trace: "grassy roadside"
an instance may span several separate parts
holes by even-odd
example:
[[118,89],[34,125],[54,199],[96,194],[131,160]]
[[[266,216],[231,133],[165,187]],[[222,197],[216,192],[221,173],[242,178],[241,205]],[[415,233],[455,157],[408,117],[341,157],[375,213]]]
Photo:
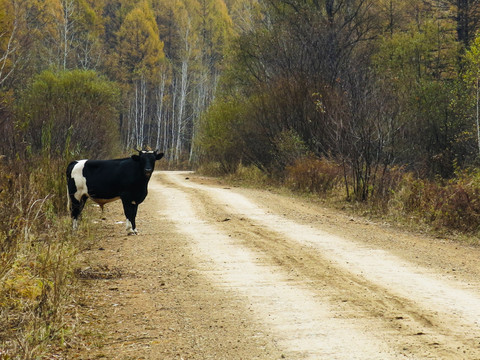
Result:
[[75,312],[74,301],[76,282],[74,270],[77,265],[77,256],[89,238],[88,229],[84,228],[73,235],[71,228],[71,224],[66,211],[66,200],[63,162],[46,159],[28,162],[0,163],[0,253],[0,359],[37,359],[59,347],[66,346],[67,340],[75,326]]

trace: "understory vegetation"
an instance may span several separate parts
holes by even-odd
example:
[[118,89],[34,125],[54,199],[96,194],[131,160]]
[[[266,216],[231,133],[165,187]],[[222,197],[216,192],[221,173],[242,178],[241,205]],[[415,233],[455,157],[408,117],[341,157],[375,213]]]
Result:
[[28,161],[20,161],[10,164],[0,159],[0,246],[0,359],[33,359],[48,351],[52,351],[52,346],[61,346],[71,333],[74,317],[74,290],[76,282],[73,272],[77,262],[77,256],[89,237],[83,230],[73,235],[69,218],[57,215],[65,213],[65,185],[63,181],[64,161],[49,161],[40,157],[36,157]]

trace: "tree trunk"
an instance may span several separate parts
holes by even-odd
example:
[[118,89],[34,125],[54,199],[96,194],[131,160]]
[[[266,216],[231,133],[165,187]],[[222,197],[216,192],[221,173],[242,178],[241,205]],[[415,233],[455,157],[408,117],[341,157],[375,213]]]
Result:
[[163,109],[164,92],[165,88],[165,81],[166,75],[162,73],[161,81],[158,89],[157,96],[157,110],[156,114],[157,120],[157,128],[156,149],[160,149],[160,139],[162,127],[163,121],[162,123]]
[[181,154],[183,146],[183,139],[184,123],[183,116],[185,105],[187,92],[188,82],[188,62],[186,59],[182,61],[181,83],[180,90],[180,94],[179,107],[177,119],[178,126],[177,131],[176,149],[176,153],[175,157],[177,162],[179,161]]

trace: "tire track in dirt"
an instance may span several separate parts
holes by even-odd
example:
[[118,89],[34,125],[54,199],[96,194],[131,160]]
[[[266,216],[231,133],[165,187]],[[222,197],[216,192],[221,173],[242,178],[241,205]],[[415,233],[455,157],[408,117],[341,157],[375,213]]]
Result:
[[[479,358],[478,315],[480,310],[478,294],[474,294],[468,287],[449,284],[382,251],[363,248],[351,242],[293,222],[284,217],[267,213],[243,197],[229,190],[203,186],[179,180],[180,176],[169,173],[159,176],[163,185],[156,183],[151,188],[176,197],[169,202],[168,211],[174,214],[189,208],[188,216],[180,216],[176,221],[178,228],[192,236],[195,244],[217,269],[210,277],[216,281],[230,271],[222,285],[241,289],[249,301],[255,298],[258,318],[270,306],[267,319],[263,319],[294,358],[380,359],[393,358],[431,358],[472,359]],[[248,266],[254,274],[266,277],[270,272],[269,285],[273,289],[283,289],[278,293],[271,293],[267,296],[277,301],[260,300],[256,292],[261,291],[262,277],[252,279],[250,289],[245,289],[244,279],[232,278],[244,274]],[[300,305],[303,315],[293,315],[277,306],[283,301],[291,308]],[[242,253],[247,258],[233,269],[228,269]],[[296,323],[285,325],[286,318],[296,317]],[[275,316],[283,312],[288,315],[283,319]],[[214,257],[212,251],[220,251]],[[213,225],[211,217],[217,221]]]
[[319,359],[390,359],[395,358],[390,349],[369,333],[368,329],[356,325],[354,320],[346,320],[334,316],[333,311],[328,305],[317,301],[316,296],[299,281],[290,281],[284,271],[257,258],[258,254],[239,244],[212,223],[199,218],[198,214],[199,206],[193,204],[185,192],[177,188],[166,185],[152,184],[151,190],[162,192],[164,200],[162,214],[169,214],[171,220],[176,222],[179,230],[191,238],[192,244],[199,255],[200,266],[206,276],[219,285],[236,291],[249,303],[252,311],[265,326],[267,331],[271,332],[288,359],[314,358]]
[[109,203],[99,220],[100,212],[96,205],[87,203],[91,208],[82,224],[91,223],[92,239],[88,247],[80,254],[82,267],[77,270],[81,277],[72,328],[76,328],[74,338],[69,338],[61,355],[59,349],[52,350],[52,359],[116,359],[121,360],[144,359],[158,360],[255,359],[281,359],[282,353],[275,343],[259,324],[252,320],[252,316],[247,304],[232,291],[226,288],[213,285],[199,269],[196,256],[192,252],[191,241],[176,229],[176,225],[166,217],[158,214],[158,209],[163,208],[161,197],[152,192],[140,208],[137,225],[141,234],[137,236],[125,236],[125,220],[121,202]]

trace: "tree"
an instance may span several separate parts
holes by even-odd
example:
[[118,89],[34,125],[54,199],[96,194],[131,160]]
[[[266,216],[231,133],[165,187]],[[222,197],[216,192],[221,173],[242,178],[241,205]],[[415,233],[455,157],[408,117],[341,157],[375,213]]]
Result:
[[221,62],[223,55],[224,46],[228,43],[229,39],[232,35],[232,21],[228,13],[228,10],[223,0],[199,0],[200,5],[198,10],[199,30],[200,38],[202,42],[202,62],[208,68],[217,70],[218,67]]
[[258,0],[228,0],[224,2],[226,4],[236,33],[244,33],[252,30],[255,23],[260,16],[260,6]]
[[204,116],[204,121],[202,121],[196,141],[202,150],[201,158],[205,159],[208,161],[218,162],[225,173],[229,173],[234,172],[243,157],[242,151],[239,151],[241,147],[242,138],[237,131],[239,128],[239,123],[245,105],[241,100],[233,98],[222,98],[210,107]]
[[50,51],[56,47],[47,45],[53,44],[53,40],[58,38],[55,25],[60,13],[60,3],[56,0],[37,1],[33,0],[0,0],[0,137],[5,140],[0,147],[0,153],[5,154],[14,154],[22,147],[17,140],[15,125],[15,116],[14,111],[17,95],[26,85],[35,73],[55,63],[57,58]]
[[396,142],[397,146],[397,161],[414,169],[424,176],[434,177],[437,173],[447,177],[454,173],[454,161],[461,165],[465,160],[466,153],[459,148],[456,140],[466,128],[465,119],[457,102],[456,69],[458,46],[450,23],[434,17],[416,19],[406,30],[383,38],[379,50],[374,57],[378,72],[392,83],[393,89],[397,95],[397,102],[401,112],[399,124],[402,130],[398,134]]
[[10,77],[15,69],[16,63],[14,55],[18,48],[17,38],[19,29],[18,28],[19,26],[17,17],[19,12],[18,5],[7,0],[2,0],[0,3],[0,28],[4,30],[0,37],[0,86]]
[[151,104],[155,95],[152,89],[152,84],[160,78],[165,69],[165,55],[163,51],[164,45],[158,35],[158,29],[152,9],[147,1],[142,1],[127,14],[117,34],[118,44],[117,50],[119,67],[116,74],[125,84],[129,85],[124,95],[128,106],[125,123],[122,127],[123,137],[127,147],[135,146],[140,147],[151,140],[149,134],[145,137],[145,131],[149,129],[154,117]]
[[164,50],[166,57],[172,60],[178,59],[178,52],[181,42],[178,29],[179,24],[178,21],[179,13],[185,10],[182,1],[162,0],[152,0],[152,7],[158,28],[160,38],[164,43]]
[[104,56],[106,52],[103,47],[102,38],[104,34],[104,21],[101,17],[103,10],[103,5],[101,1],[91,1],[91,4],[86,0],[77,0],[77,10],[73,15],[73,20],[75,23],[75,35],[72,39],[72,46],[74,50],[74,57],[72,60],[74,66],[84,69],[96,69],[105,62]]
[[[233,49],[233,65],[226,77],[223,89],[227,93],[239,91],[247,100],[251,113],[242,112],[249,119],[244,119],[245,127],[250,125],[254,131],[245,130],[243,134],[256,134],[243,140],[247,148],[242,151],[263,168],[278,172],[277,165],[273,160],[279,148],[278,144],[279,134],[293,133],[299,135],[302,142],[306,144],[311,152],[319,156],[329,156],[338,149],[327,129],[329,118],[324,114],[317,111],[313,94],[317,93],[326,96],[329,92],[343,94],[350,90],[342,87],[351,84],[347,81],[353,69],[348,65],[353,61],[358,67],[361,57],[368,59],[366,52],[361,51],[363,44],[373,38],[375,23],[370,1],[355,1],[348,4],[334,1],[325,3],[298,1],[283,1],[271,0],[266,3],[263,16],[253,31],[241,34]],[[259,144],[252,144],[253,137]]]
[[161,64],[165,57],[163,50],[164,45],[158,35],[159,31],[151,8],[147,1],[143,1],[127,14],[118,33],[118,45],[117,50],[120,61],[121,68],[118,77],[128,81],[142,73],[149,77],[158,75],[160,70]]
[[472,44],[465,54],[466,69],[465,70],[464,79],[470,88],[474,89],[475,103],[475,114],[476,134],[478,149],[478,156],[480,156],[480,88],[479,84],[480,78],[480,36],[477,36]]
[[33,73],[39,68],[45,68],[55,63],[58,54],[52,55],[51,51],[56,47],[49,47],[59,36],[55,25],[61,14],[61,6],[58,0],[48,0],[44,1],[32,0],[0,0],[0,27],[2,31],[0,37],[0,66],[1,70],[0,85],[7,86],[22,86]]
[[463,51],[464,50],[468,49],[470,44],[473,40],[480,24],[480,1],[476,0],[446,0],[446,4],[451,6],[451,11],[454,15],[454,19],[456,24],[457,41],[462,44]]

